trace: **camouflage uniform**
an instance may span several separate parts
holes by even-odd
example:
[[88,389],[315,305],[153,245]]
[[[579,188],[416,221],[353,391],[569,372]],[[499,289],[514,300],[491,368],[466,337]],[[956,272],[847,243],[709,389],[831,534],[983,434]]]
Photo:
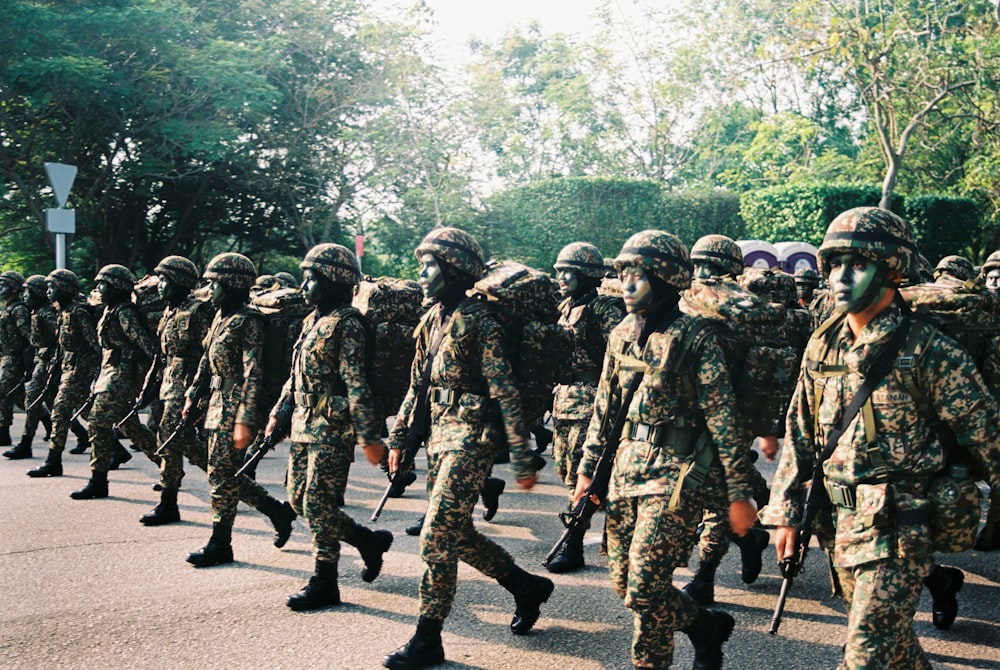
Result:
[[[25,405],[26,409],[25,434],[29,446],[39,422],[48,423],[51,419],[49,409],[55,396],[56,390],[55,384],[48,385],[51,376],[58,380],[58,313],[45,296],[45,280],[41,275],[35,275],[27,280],[40,279],[41,301],[31,314],[31,343],[34,353],[32,373],[25,387]],[[38,400],[42,394],[46,394],[44,398]],[[33,402],[34,406],[29,408]]]
[[[923,581],[933,563],[927,516],[929,505],[926,494],[929,481],[947,467],[945,450],[934,428],[895,374],[889,374],[878,383],[870,399],[848,426],[823,466],[827,487],[842,493],[831,496],[835,534],[834,561],[848,609],[847,643],[841,668],[931,668],[911,627]],[[793,527],[801,517],[801,486],[811,478],[814,460],[864,379],[863,375],[906,319],[894,304],[880,312],[855,336],[846,322],[831,324],[828,352],[822,361],[805,361],[788,413],[786,442],[772,487],[771,502],[760,515],[763,523]],[[939,334],[916,353],[916,375],[938,418],[953,430],[958,440],[996,479],[1000,466],[1000,452],[991,443],[998,431],[998,409],[970,356],[951,340]],[[851,253],[863,256],[907,277],[915,268],[913,238],[908,225],[892,213],[874,208],[857,208],[841,214],[832,222],[820,251],[821,267],[827,254]],[[875,426],[874,436],[865,426]]]
[[[609,571],[613,588],[633,613],[632,662],[638,667],[668,668],[672,662],[674,630],[687,631],[699,652],[702,632],[716,626],[703,623],[722,614],[703,609],[672,585],[673,571],[686,562],[704,504],[704,488],[684,483],[684,494],[671,504],[680,476],[680,469],[690,451],[693,438],[707,430],[725,474],[729,500],[736,501],[751,498],[750,464],[723,354],[711,325],[702,318],[683,314],[670,305],[644,317],[657,325],[641,351],[637,345],[640,318],[632,313],[611,333],[578,473],[591,478],[604,445],[604,433],[618,412],[622,396],[639,369],[646,371],[627,411],[626,421],[615,457],[606,505]],[[629,239],[615,263],[619,270],[637,265],[678,291],[690,285],[691,267],[686,248],[675,236],[658,231],[644,231]],[[690,337],[697,337],[682,370],[675,370],[682,346]],[[728,630],[722,630],[715,644],[721,657],[721,642],[728,638],[733,619],[728,618]]]
[[[17,273],[8,271],[0,275],[0,285],[5,286],[10,297],[0,313],[0,434],[5,437],[0,444],[10,445],[9,428],[12,422],[15,396],[9,394],[22,383],[25,372],[30,370],[33,355],[30,342],[31,326],[31,318],[30,311],[21,298],[20,294],[24,281],[23,277]],[[24,393],[15,392],[19,403]]]

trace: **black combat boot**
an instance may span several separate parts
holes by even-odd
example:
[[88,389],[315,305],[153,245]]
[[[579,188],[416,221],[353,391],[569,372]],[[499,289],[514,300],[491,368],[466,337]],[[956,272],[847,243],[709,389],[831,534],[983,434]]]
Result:
[[90,446],[88,433],[85,427],[81,424],[79,420],[75,420],[70,424],[69,429],[73,434],[77,440],[77,444],[73,449],[69,450],[69,454],[79,455],[87,452]]
[[286,601],[287,606],[294,611],[309,611],[341,604],[338,582],[338,567],[336,563],[317,560],[315,564],[315,573],[306,585],[299,592],[288,597]]
[[160,492],[160,502],[151,511],[140,518],[140,522],[144,525],[149,526],[156,526],[179,522],[180,520],[179,510],[177,504],[177,489],[162,489]]
[[445,661],[445,657],[441,637],[443,621],[420,616],[415,634],[406,644],[387,656],[383,662],[383,666],[395,670],[416,670],[441,664]]
[[491,521],[495,516],[498,510],[500,496],[503,492],[505,488],[505,480],[493,477],[487,477],[480,494],[482,502],[485,508],[483,515],[484,520]]
[[9,459],[14,460],[30,458],[32,457],[32,451],[31,447],[32,441],[32,436],[24,435],[17,446],[4,452],[3,451],[3,456]]
[[358,525],[347,542],[357,548],[365,565],[361,572],[361,577],[364,582],[369,583],[373,582],[379,575],[383,565],[383,554],[388,551],[393,542],[393,535],[387,530],[373,531],[366,527]]
[[738,546],[740,550],[742,563],[741,574],[741,580],[746,584],[753,584],[760,574],[762,567],[762,555],[769,544],[770,537],[767,531],[757,526],[750,528],[747,534],[742,537],[731,535],[732,542]]
[[122,465],[126,463],[132,459],[132,455],[117,439],[113,450],[112,461],[109,467],[110,470],[117,470]]
[[510,624],[511,631],[518,636],[529,632],[538,620],[540,613],[540,605],[547,601],[554,588],[553,582],[547,578],[530,574],[515,565],[511,574],[496,581],[514,596],[516,609]]
[[275,531],[274,547],[281,548],[286,544],[290,536],[292,529],[292,524],[297,515],[288,502],[280,502],[274,498],[268,497],[260,506],[258,510],[270,519]]
[[0,446],[12,446],[12,439],[9,430],[9,426],[0,428]]
[[694,648],[695,655],[692,670],[721,670],[723,659],[722,646],[729,638],[736,623],[731,615],[720,610],[699,608],[698,616],[692,624],[683,630],[688,636]]
[[108,483],[107,472],[96,471],[93,471],[90,479],[83,489],[71,493],[71,498],[79,500],[104,498],[108,497]]
[[705,606],[714,603],[714,577],[723,556],[712,556],[700,559],[698,570],[692,580],[681,590],[700,605]]
[[551,573],[560,574],[574,572],[584,567],[585,563],[584,558],[583,542],[587,527],[580,527],[571,533],[567,540],[546,567]]
[[44,415],[39,419],[44,428],[45,432],[43,439],[46,442],[50,440],[52,427],[51,418],[49,415]]
[[39,467],[28,471],[28,476],[34,478],[62,476],[63,472],[61,452],[50,449],[44,463]]
[[212,535],[207,545],[200,550],[189,554],[186,561],[197,568],[208,567],[230,563],[234,562],[231,542],[232,524],[214,523]]
[[419,536],[421,533],[425,518],[425,515],[423,515],[416,521],[410,525],[405,528],[405,533],[409,536]]
[[536,445],[535,453],[540,455],[545,452],[548,447],[551,443],[553,438],[553,432],[545,427],[543,424],[539,423],[532,427],[530,431],[534,437]]
[[935,565],[930,574],[924,580],[924,584],[928,589],[932,597],[932,619],[934,626],[942,630],[950,628],[958,614],[958,604],[956,596],[963,586],[964,580],[964,573],[957,568],[945,566]]

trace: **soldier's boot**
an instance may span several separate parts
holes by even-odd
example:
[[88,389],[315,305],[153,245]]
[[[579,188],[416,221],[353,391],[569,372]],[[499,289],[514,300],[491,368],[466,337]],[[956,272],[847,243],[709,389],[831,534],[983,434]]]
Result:
[[581,527],[574,530],[555,557],[546,565],[548,571],[557,574],[571,573],[585,567],[583,544],[586,528]]
[[190,553],[185,560],[197,568],[210,567],[234,562],[231,542],[232,524],[214,523],[212,534],[208,543],[199,551]]
[[551,430],[547,429],[543,424],[539,423],[532,427],[530,431],[534,437],[536,445],[535,453],[540,455],[545,452],[548,447],[551,443],[553,438],[553,434]]
[[[391,487],[389,495],[390,498],[399,498],[403,496],[407,487],[415,482],[417,477],[416,473],[411,469],[403,475],[399,482]],[[386,477],[389,477],[388,472]]]
[[121,443],[116,440],[113,452],[111,464],[109,468],[111,470],[117,470],[122,465],[132,459],[132,455]]
[[62,457],[62,453],[56,450],[50,449],[44,463],[39,467],[28,471],[27,476],[35,478],[63,476]]
[[962,588],[964,581],[964,573],[957,568],[945,566],[935,565],[930,574],[924,580],[924,584],[928,589],[932,597],[932,619],[934,626],[942,630],[950,628],[958,614],[958,604],[956,595]]
[[752,527],[744,537],[731,536],[732,541],[739,547],[741,555],[741,580],[746,584],[753,584],[760,574],[762,567],[762,556],[769,543],[770,538],[768,532],[762,528]]
[[446,661],[441,638],[442,620],[419,617],[416,632],[406,644],[387,656],[383,661],[383,666],[395,670],[417,670],[438,665]]
[[338,582],[338,565],[333,562],[316,560],[315,565],[315,573],[308,582],[299,592],[288,597],[285,604],[294,611],[309,611],[341,604]]
[[43,440],[47,442],[51,437],[52,424],[50,415],[44,415],[40,417],[40,421],[42,424],[45,432]]
[[379,576],[383,563],[383,556],[389,549],[393,542],[393,535],[387,530],[374,531],[359,524],[346,541],[358,549],[365,566],[361,572],[361,577],[364,582],[371,583]]
[[146,526],[157,526],[180,522],[180,518],[179,509],[177,505],[177,489],[162,489],[160,492],[160,502],[151,511],[140,518],[140,522]]
[[32,436],[23,435],[18,445],[4,452],[3,451],[3,456],[9,459],[14,460],[32,458],[32,452],[31,446],[32,442]]
[[273,497],[269,497],[259,506],[258,510],[270,519],[275,531],[274,547],[281,548],[286,544],[291,534],[293,522],[297,515],[288,502],[280,502]]
[[73,449],[69,450],[69,454],[79,455],[87,452],[90,446],[89,439],[89,435],[87,430],[78,419],[70,423],[69,429],[75,437],[77,441],[76,445]]
[[488,477],[486,480],[480,493],[481,499],[484,506],[483,519],[490,522],[495,516],[498,510],[499,504],[499,498],[505,488],[505,480],[493,477]]
[[510,575],[497,579],[498,583],[512,594],[515,600],[515,613],[510,624],[511,631],[516,635],[523,635],[530,631],[537,621],[540,614],[540,607],[552,594],[554,587],[553,582],[547,578],[531,574],[515,565]]
[[713,555],[700,560],[698,570],[691,581],[681,590],[700,605],[705,606],[714,603],[714,578],[722,557]]
[[12,446],[12,439],[9,430],[9,426],[4,427],[0,427],[0,446]]
[[694,648],[694,662],[691,670],[721,670],[723,659],[722,646],[729,638],[734,628],[735,622],[732,616],[720,610],[699,608],[699,612],[694,622],[683,630],[688,636]]
[[96,499],[104,498],[108,497],[108,476],[107,472],[97,471],[92,471],[91,477],[87,484],[81,489],[70,494],[70,497],[77,500]]
[[416,521],[410,525],[405,528],[405,533],[409,536],[419,536],[421,533],[425,518],[425,515],[423,515]]

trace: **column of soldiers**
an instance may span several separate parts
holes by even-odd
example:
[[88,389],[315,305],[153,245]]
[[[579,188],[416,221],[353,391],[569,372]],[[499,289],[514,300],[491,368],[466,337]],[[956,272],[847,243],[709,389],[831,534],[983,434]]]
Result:
[[[68,431],[91,450],[91,479],[73,498],[106,498],[117,428],[160,467],[160,501],[140,522],[151,527],[177,522],[184,457],[208,473],[213,531],[207,545],[186,558],[195,568],[233,563],[232,531],[238,500],[257,508],[274,523],[278,548],[287,542],[295,517],[303,516],[313,537],[314,575],[286,604],[295,611],[339,605],[338,568],[342,541],[361,554],[365,583],[378,578],[393,535],[361,526],[342,510],[348,472],[357,448],[372,465],[387,461],[391,477],[398,475],[407,430],[426,421],[428,507],[419,534],[423,570],[415,635],[383,661],[386,668],[427,668],[445,661],[441,633],[456,594],[460,559],[496,581],[514,597],[513,635],[532,630],[554,588],[552,581],[523,570],[509,553],[475,529],[471,515],[495,456],[483,439],[489,401],[499,406],[519,486],[531,490],[538,477],[499,323],[500,316],[468,293],[485,268],[485,255],[475,238],[455,227],[432,230],[415,251],[428,310],[418,329],[409,387],[386,445],[382,440],[366,372],[369,330],[350,300],[361,275],[355,255],[339,244],[320,244],[304,257],[302,292],[312,310],[303,321],[277,403],[261,401],[265,317],[249,304],[251,292],[275,284],[294,288],[294,278],[260,279],[251,260],[233,252],[214,257],[200,276],[193,261],[167,256],[154,269],[166,308],[153,334],[129,300],[136,277],[122,265],[105,266],[95,278],[102,308],[99,318],[80,296],[80,280],[67,269],[25,279],[11,271],[1,275],[0,441],[8,443],[12,402],[28,407],[24,438],[6,456],[29,459],[36,426],[51,416],[48,457],[29,477],[60,477]],[[800,272],[767,301],[812,311],[818,324],[787,405],[767,435],[748,435],[734,396],[734,372],[722,349],[720,324],[681,307],[694,278],[739,274],[743,263],[719,235],[688,248],[668,231],[646,230],[630,237],[614,260],[622,298],[599,295],[606,262],[595,246],[580,241],[562,249],[554,266],[563,300],[559,322],[574,339],[571,377],[553,390],[553,453],[570,509],[587,495],[611,453],[606,495],[594,501],[606,511],[604,534],[612,587],[634,619],[630,664],[636,668],[670,668],[675,631],[693,642],[696,669],[719,668],[736,620],[711,604],[713,573],[730,538],[741,547],[744,581],[753,582],[769,537],[760,522],[773,529],[779,562],[792,553],[801,512],[801,490],[828,435],[863,379],[863,371],[911,317],[899,288],[916,276],[919,259],[908,224],[884,210],[859,207],[833,221],[818,255],[827,290],[816,273]],[[935,625],[955,618],[961,571],[936,565],[926,537],[927,516],[902,513],[893,505],[925,497],[929,481],[949,464],[931,423],[909,405],[875,403],[868,409],[880,429],[873,438],[864,419],[851,420],[823,467],[828,485],[846,493],[833,499],[825,542],[848,609],[848,632],[841,668],[929,667],[910,626],[923,584],[932,590]],[[919,364],[937,416],[955,432],[995,494],[1000,488],[1000,413],[989,380],[961,347],[938,332]],[[254,436],[270,445],[290,437],[286,503],[237,470],[254,454]],[[584,525],[546,566],[557,574],[584,568]],[[785,440],[770,501],[749,449],[754,437],[769,460]],[[855,497],[881,489],[883,526],[859,517]],[[686,564],[699,537],[703,538],[698,573],[683,591],[673,585],[673,571]],[[134,411],[155,396],[164,404],[157,434],[143,427]],[[979,276],[988,291],[1000,291],[1000,251],[989,258]],[[978,543],[985,550],[1000,545],[997,515],[992,511]],[[985,370],[1000,370],[1000,335],[993,345]],[[90,396],[89,435],[74,418]],[[937,281],[956,268],[976,278],[952,258],[938,270]],[[821,338],[829,342],[823,362],[809,358]],[[142,379],[154,380],[155,394],[139,393]],[[869,461],[873,443],[884,448],[879,461]],[[837,369],[837,375],[817,376],[816,369]],[[889,532],[904,522],[911,533]],[[198,296],[199,278],[210,283]]]

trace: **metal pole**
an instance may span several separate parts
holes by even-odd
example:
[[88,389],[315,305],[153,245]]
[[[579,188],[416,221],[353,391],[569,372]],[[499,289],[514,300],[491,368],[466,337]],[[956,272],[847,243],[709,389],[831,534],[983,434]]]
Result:
[[66,235],[58,232],[55,236],[55,265],[56,269],[66,269]]

